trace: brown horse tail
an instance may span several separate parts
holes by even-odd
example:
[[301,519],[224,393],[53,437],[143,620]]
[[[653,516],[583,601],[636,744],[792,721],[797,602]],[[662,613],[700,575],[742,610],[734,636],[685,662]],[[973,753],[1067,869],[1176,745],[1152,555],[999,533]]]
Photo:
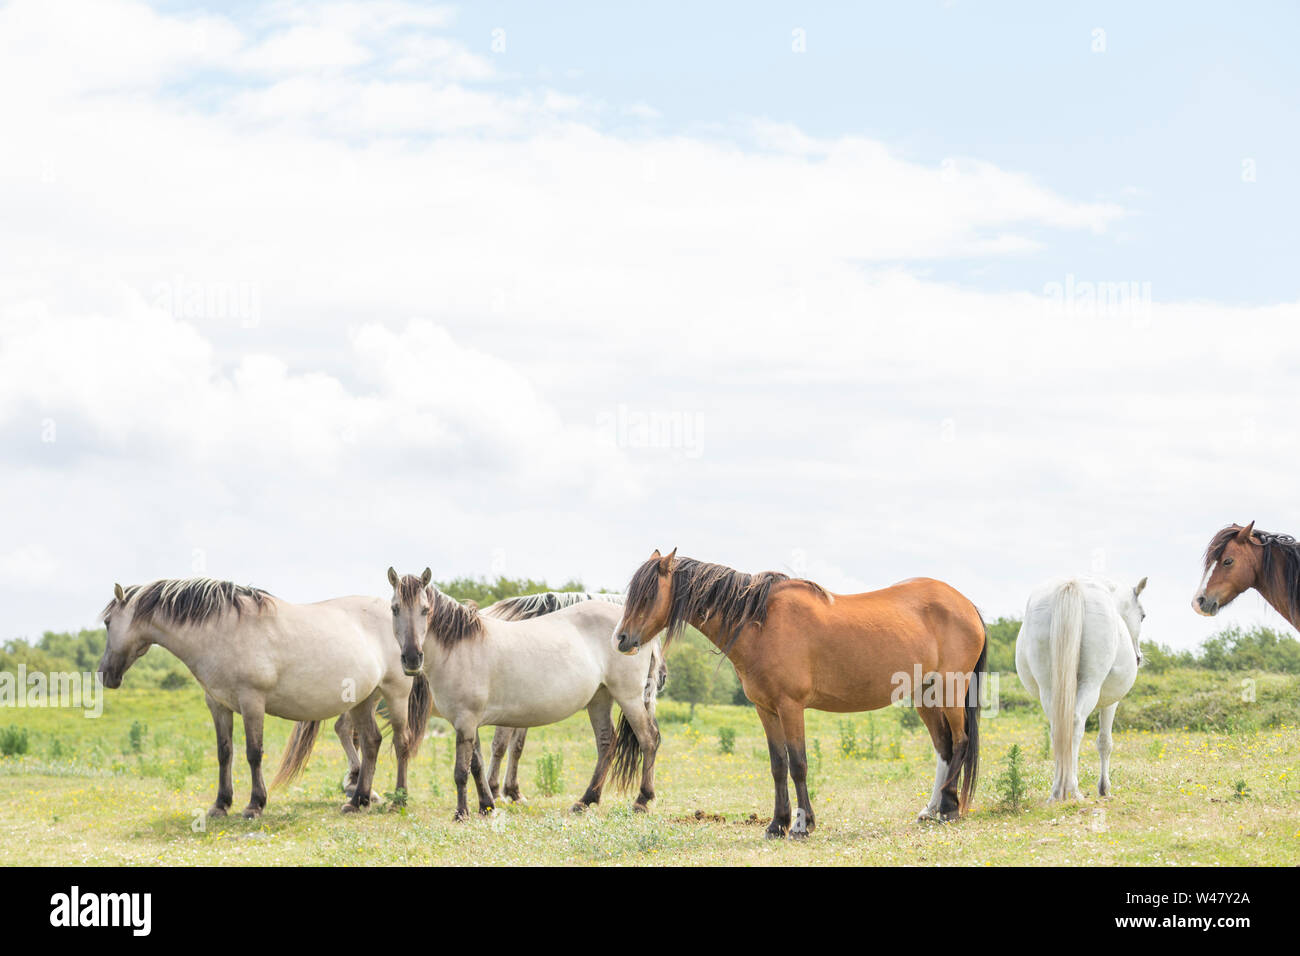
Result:
[[322,721],[303,721],[295,723],[291,736],[276,774],[271,784],[271,788],[276,788],[293,780],[303,771],[311,755]]
[[[639,742],[633,729],[625,714],[621,714],[614,745],[614,757],[611,772],[612,783],[618,791],[625,792],[636,780],[640,773],[642,756]],[[643,692],[643,701],[653,734],[658,734],[655,712],[658,692],[662,689],[667,677],[666,659],[660,646],[656,640],[649,648],[651,657]]]
[[962,767],[963,776],[959,798],[959,813],[965,813],[975,793],[979,766],[979,725],[981,709],[981,693],[987,678],[988,667],[987,663],[988,649],[987,627],[981,615],[981,624],[984,630],[984,645],[975,667],[967,694],[964,719],[967,742]]
[[432,710],[432,696],[430,686],[425,674],[421,673],[413,678],[412,686],[408,701],[408,721],[407,725],[408,745],[408,759],[414,759],[418,751],[427,730],[427,726]]

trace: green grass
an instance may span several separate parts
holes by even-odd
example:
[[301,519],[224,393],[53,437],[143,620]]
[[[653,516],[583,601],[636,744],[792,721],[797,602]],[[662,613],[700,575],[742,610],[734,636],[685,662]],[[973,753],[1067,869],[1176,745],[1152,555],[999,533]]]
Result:
[[[1300,857],[1299,721],[1276,723],[1276,706],[1254,705],[1268,719],[1231,721],[1233,730],[1129,729],[1125,713],[1140,716],[1163,697],[1176,698],[1177,675],[1165,675],[1163,696],[1148,689],[1120,705],[1112,767],[1113,796],[1076,805],[1046,805],[1053,767],[1041,754],[1044,718],[1036,706],[1024,706],[1013,678],[1002,681],[1004,712],[984,722],[981,787],[971,814],[955,825],[915,824],[933,781],[933,755],[925,732],[890,710],[854,715],[807,713],[810,773],[818,829],[806,843],[763,840],[773,798],[766,744],[753,708],[702,704],[689,724],[684,703],[662,701],[656,801],[648,815],[630,813],[631,795],[607,794],[603,806],[578,817],[567,811],[586,786],[595,754],[585,714],[530,732],[519,777],[529,803],[500,807],[493,817],[453,823],[452,741],[437,721],[412,772],[405,806],[343,817],[338,783],[346,765],[340,747],[326,728],[305,777],[272,795],[263,818],[250,822],[236,816],[249,795],[240,724],[236,718],[235,817],[210,821],[203,815],[214,796],[216,770],[211,722],[196,685],[170,691],[141,689],[110,692],[99,720],[60,710],[0,710],[0,727],[21,726],[29,731],[29,752],[0,759],[0,858],[11,864],[646,864],[1008,864],[1147,865],[1294,864]],[[1019,744],[1027,795],[1018,813],[1000,807],[994,782],[1014,744]],[[545,797],[535,786],[537,761],[547,752],[557,755],[558,794]],[[277,763],[291,724],[267,720],[267,777]],[[1080,785],[1095,794],[1097,771],[1095,737],[1086,736]],[[394,761],[386,743],[374,790],[392,791]],[[1230,692],[1203,674],[1189,690],[1208,699]],[[1180,716],[1181,704],[1161,709],[1162,719]],[[847,755],[840,743],[850,735],[860,746]],[[723,733],[734,737],[730,754],[718,746]]]

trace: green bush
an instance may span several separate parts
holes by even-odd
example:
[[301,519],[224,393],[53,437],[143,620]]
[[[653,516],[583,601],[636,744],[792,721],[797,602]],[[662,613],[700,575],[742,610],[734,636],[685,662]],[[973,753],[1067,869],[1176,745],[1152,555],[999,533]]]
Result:
[[27,728],[9,727],[0,728],[0,755],[7,757],[24,755],[28,752],[30,743]]
[[721,753],[726,754],[733,754],[736,734],[733,728],[724,726],[719,729],[719,748]]
[[1019,744],[1014,744],[1008,752],[1004,768],[995,781],[1000,798],[1001,807],[1012,812],[1018,812],[1027,792],[1027,784],[1025,779],[1021,748]]
[[544,795],[553,796],[561,792],[562,786],[562,771],[563,757],[561,753],[547,750],[538,759],[536,764],[537,770],[535,780],[536,789]]

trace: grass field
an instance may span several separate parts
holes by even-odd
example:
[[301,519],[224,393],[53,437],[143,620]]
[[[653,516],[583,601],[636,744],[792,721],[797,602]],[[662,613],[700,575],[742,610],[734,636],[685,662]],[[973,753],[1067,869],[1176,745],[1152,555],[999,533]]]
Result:
[[[332,733],[324,732],[305,777],[272,796],[262,819],[205,819],[215,788],[215,742],[200,690],[194,685],[171,691],[127,689],[108,694],[103,717],[91,720],[68,710],[0,710],[0,726],[28,728],[28,753],[0,758],[0,857],[8,864],[714,864],[1140,864],[1149,865],[1292,864],[1300,863],[1300,732],[1294,724],[1231,732],[1124,730],[1126,702],[1120,706],[1112,768],[1113,796],[1079,805],[1046,805],[1052,763],[1043,750],[1045,720],[1034,706],[1010,706],[984,721],[981,782],[972,813],[959,823],[918,825],[914,816],[927,801],[933,776],[933,755],[924,730],[904,724],[897,709],[847,716],[809,712],[810,780],[818,830],[805,842],[763,840],[773,797],[765,742],[754,710],[736,706],[702,706],[689,724],[684,703],[662,701],[656,802],[647,816],[629,812],[630,798],[607,792],[605,805],[580,817],[566,812],[590,776],[594,748],[584,713],[530,734],[520,775],[527,803],[500,807],[492,817],[453,823],[452,741],[437,721],[413,771],[408,806],[344,817],[338,785],[346,763]],[[1013,743],[1021,746],[1029,794],[1019,813],[1000,804],[997,780]],[[538,761],[547,752],[562,756],[561,791],[550,797],[538,792]],[[267,768],[273,771],[291,726],[282,720],[267,720]],[[249,778],[236,718],[235,811],[247,802]],[[1081,764],[1081,785],[1095,794],[1098,761],[1091,732]],[[391,788],[395,762],[385,742],[375,790]],[[724,727],[734,733],[733,753],[721,753]]]

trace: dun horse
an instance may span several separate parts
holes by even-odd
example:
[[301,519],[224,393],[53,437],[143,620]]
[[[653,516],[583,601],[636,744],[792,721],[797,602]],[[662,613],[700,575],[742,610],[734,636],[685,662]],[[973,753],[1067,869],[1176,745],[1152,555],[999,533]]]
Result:
[[[665,557],[657,551],[633,575],[616,637],[619,650],[629,654],[667,629],[669,641],[689,624],[701,631],[732,661],[748,698],[755,703],[766,734],[775,789],[775,808],[767,837],[806,837],[815,823],[808,793],[804,711],[857,712],[882,708],[904,695],[912,698],[931,736],[937,756],[936,779],[930,803],[921,813],[921,819],[953,819],[966,809],[975,790],[979,748],[978,678],[987,669],[983,619],[972,603],[949,585],[930,579],[912,579],[882,590],[853,595],[834,595],[815,583],[772,572],[749,574],[688,558],[677,558],[675,550]],[[794,779],[799,811],[792,822],[787,776]]]
[[1248,526],[1230,525],[1216,533],[1205,550],[1202,582],[1193,599],[1193,609],[1205,616],[1213,616],[1247,589],[1253,588],[1294,627],[1300,628],[1300,542],[1288,535],[1255,531],[1253,520]]
[[[645,655],[633,660],[614,653],[610,637],[622,611],[614,599],[585,601],[524,621],[483,616],[474,607],[461,604],[431,586],[431,572],[400,577],[390,568],[388,577],[393,587],[391,640],[395,639],[406,673],[426,675],[436,712],[453,725],[457,738],[454,778],[457,789],[456,820],[468,818],[467,783],[472,773],[482,814],[495,806],[484,772],[477,732],[482,725],[534,727],[556,722],[585,707],[596,738],[597,764],[587,790],[573,809],[579,811],[598,802],[612,764],[616,786],[628,786],[641,766],[641,788],[633,809],[644,810],[653,796],[653,767],[659,736],[654,717],[662,654],[656,642]],[[616,701],[623,713],[616,733],[610,711]]]
[[1112,727],[1119,700],[1132,688],[1141,662],[1139,632],[1145,614],[1138,599],[1148,580],[1144,578],[1133,588],[1098,578],[1084,577],[1046,581],[1030,595],[1016,645],[1016,668],[1024,688],[1038,698],[1049,719],[1056,772],[1049,800],[1083,799],[1078,786],[1078,757],[1087,716],[1100,707],[1097,745],[1100,757],[1099,795],[1110,794],[1109,763],[1112,747]]
[[264,715],[268,714],[307,723],[309,731],[295,734],[296,745],[286,750],[276,781],[293,776],[306,760],[319,723],[346,711],[360,737],[362,752],[358,783],[344,811],[353,811],[369,803],[381,735],[374,718],[374,706],[381,697],[388,706],[397,758],[397,788],[406,788],[406,766],[423,736],[429,712],[428,684],[405,674],[392,641],[390,615],[381,597],[345,597],[303,606],[282,601],[261,590],[206,578],[158,581],[143,586],[115,587],[114,597],[102,613],[108,638],[99,669],[106,687],[119,688],[125,671],[155,643],[179,657],[203,687],[216,731],[219,772],[217,795],[209,816],[225,816],[233,800],[232,765],[233,713],[242,715],[253,790],[243,816],[260,817],[268,796],[261,771]]

